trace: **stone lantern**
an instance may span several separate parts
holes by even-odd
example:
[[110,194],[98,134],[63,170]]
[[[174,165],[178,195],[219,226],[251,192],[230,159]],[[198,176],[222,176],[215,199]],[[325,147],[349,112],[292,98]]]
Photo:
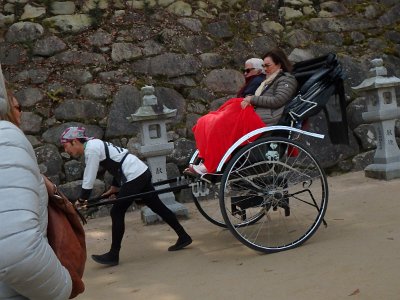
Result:
[[387,71],[383,64],[383,59],[375,59],[371,61],[373,66],[369,72],[370,78],[365,79],[360,85],[351,88],[364,94],[367,100],[367,111],[362,114],[363,120],[369,123],[372,123],[375,129],[377,137],[377,146],[372,165],[368,165],[365,169],[365,176],[373,178],[389,180],[400,177],[400,151],[395,138],[395,125],[396,119],[400,117],[400,109],[397,105],[395,87],[400,85],[400,79],[396,77],[387,77]]
[[[159,182],[167,179],[166,166],[166,156],[172,152],[174,143],[168,142],[166,127],[167,120],[176,116],[177,110],[168,108],[163,104],[158,102],[157,98],[154,94],[155,90],[153,86],[146,86],[141,89],[143,97],[142,106],[139,107],[137,111],[128,118],[131,122],[136,122],[140,123],[141,133],[141,145],[139,149],[139,153],[146,158],[149,168],[152,174],[153,182]],[[159,194],[160,198],[165,205],[178,216],[188,216],[188,210],[181,204],[175,201],[175,195],[171,192]],[[147,224],[153,223],[159,221],[160,217],[147,207],[142,209],[142,219]],[[168,184],[157,186],[160,189],[169,188]]]

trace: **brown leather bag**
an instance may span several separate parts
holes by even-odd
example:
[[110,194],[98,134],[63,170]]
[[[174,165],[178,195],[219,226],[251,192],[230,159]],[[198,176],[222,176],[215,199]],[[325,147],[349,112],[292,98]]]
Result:
[[82,215],[76,209],[73,205],[67,198],[49,179],[45,177],[45,182],[49,196],[48,209],[48,222],[47,235],[48,241],[61,263],[69,272],[72,280],[72,289],[70,299],[75,297],[79,294],[84,292],[85,286],[82,280],[86,259],[86,252],[85,233],[82,224],[86,222]]

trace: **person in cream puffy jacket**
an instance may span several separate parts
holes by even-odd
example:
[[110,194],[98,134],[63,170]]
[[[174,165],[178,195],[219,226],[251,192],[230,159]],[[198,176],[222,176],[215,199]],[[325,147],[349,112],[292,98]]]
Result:
[[69,298],[72,287],[71,279],[67,270],[63,267],[48,243],[46,236],[47,228],[47,208],[48,198],[42,175],[40,174],[33,148],[21,130],[11,122],[5,121],[8,108],[4,86],[0,84],[0,229],[0,299],[18,299],[63,300]]

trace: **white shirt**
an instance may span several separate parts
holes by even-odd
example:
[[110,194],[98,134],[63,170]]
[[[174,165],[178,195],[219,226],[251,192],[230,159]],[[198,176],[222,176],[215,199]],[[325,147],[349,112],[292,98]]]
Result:
[[[103,141],[99,139],[93,139],[85,142],[85,148],[84,152],[86,165],[83,177],[82,189],[93,189],[94,184],[97,174],[99,167],[100,162],[106,159],[105,147]],[[124,161],[122,165],[122,170],[128,182],[135,179],[141,175],[148,169],[147,165],[136,156],[132,154],[128,154]],[[119,163],[128,151],[127,149],[108,143],[110,146],[108,147],[109,151],[109,155],[111,159]]]

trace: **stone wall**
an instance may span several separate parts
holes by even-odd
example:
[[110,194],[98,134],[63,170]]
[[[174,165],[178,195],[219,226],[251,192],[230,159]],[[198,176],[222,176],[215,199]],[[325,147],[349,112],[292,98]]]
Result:
[[[234,94],[244,82],[241,70],[246,58],[259,57],[276,45],[283,47],[293,62],[324,55],[329,52],[336,52],[347,74],[346,85],[351,146],[332,146],[328,138],[323,141],[307,141],[328,171],[344,171],[361,170],[371,162],[375,145],[373,127],[362,122],[361,113],[366,110],[365,99],[356,97],[349,88],[359,84],[367,75],[370,59],[382,57],[390,75],[400,76],[400,3],[396,0],[344,0],[340,1],[296,0],[214,0],[203,1],[159,0],[108,1],[104,0],[54,1],[3,0],[0,6],[0,59],[5,76],[23,107],[22,127],[33,145],[43,172],[62,185],[71,198],[76,198],[84,163],[71,158],[60,148],[59,135],[67,126],[78,124],[86,127],[89,135],[104,139],[128,148],[135,154],[138,141],[138,126],[127,121],[126,117],[135,112],[141,102],[140,88],[150,84],[156,86],[156,96],[167,106],[178,110],[177,116],[168,127],[170,140],[175,143],[175,150],[168,158],[169,177],[177,176],[186,164],[194,147],[191,128],[198,118]],[[322,113],[311,120],[311,130],[326,134],[325,120]],[[96,195],[104,189],[104,180],[96,182]]]

